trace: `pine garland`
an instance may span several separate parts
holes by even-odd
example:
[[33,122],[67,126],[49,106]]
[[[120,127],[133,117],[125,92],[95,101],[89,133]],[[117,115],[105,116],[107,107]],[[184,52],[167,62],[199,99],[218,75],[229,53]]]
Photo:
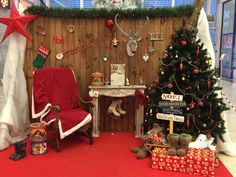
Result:
[[118,13],[124,18],[134,18],[132,19],[141,18],[146,18],[147,15],[149,18],[160,17],[164,18],[169,17],[189,17],[193,14],[194,7],[190,5],[186,5],[188,6],[182,6],[171,8],[153,8],[147,9],[143,8],[131,9],[126,10],[116,9],[108,10],[103,8],[99,9],[78,9],[56,8],[48,8],[44,6],[32,6],[25,10],[25,12],[34,15],[44,16],[49,17],[70,18],[109,18],[113,17]]

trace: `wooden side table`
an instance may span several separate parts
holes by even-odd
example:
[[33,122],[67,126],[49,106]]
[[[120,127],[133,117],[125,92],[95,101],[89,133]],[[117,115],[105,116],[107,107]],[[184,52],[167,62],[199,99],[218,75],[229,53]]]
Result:
[[[118,86],[106,85],[104,86],[89,86],[89,89],[95,93],[96,93],[92,100],[93,104],[95,105],[93,108],[93,136],[95,137],[99,137],[100,131],[99,132],[100,118],[100,111],[99,96],[119,97],[134,96],[135,96],[135,91],[138,90],[144,93],[144,89],[147,87],[144,85],[138,85],[122,86]],[[142,137],[143,135],[141,130],[144,118],[144,106],[142,105],[140,105],[138,109],[135,110],[135,137]]]

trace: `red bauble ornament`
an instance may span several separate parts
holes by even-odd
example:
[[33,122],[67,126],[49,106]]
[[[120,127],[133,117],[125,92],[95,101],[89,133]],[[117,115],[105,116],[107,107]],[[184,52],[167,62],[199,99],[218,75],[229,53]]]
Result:
[[199,70],[198,69],[194,69],[194,74],[198,74],[199,72]]
[[199,46],[196,51],[196,54],[197,58],[200,52]]
[[167,86],[170,90],[173,86],[173,84],[172,83],[168,83]]
[[202,100],[198,100],[198,106],[199,106],[203,107],[204,105],[203,101]]
[[26,38],[30,40],[30,38],[25,28],[25,25],[36,18],[38,17],[34,15],[20,16],[15,6],[14,1],[12,1],[12,6],[9,18],[3,17],[0,18],[0,23],[7,25],[7,27],[4,35],[0,43],[1,43],[11,34],[16,31],[17,32],[21,34]]
[[196,103],[193,102],[193,100],[190,104],[190,107],[188,108],[193,109],[194,108]]
[[188,131],[190,124],[190,122],[189,117],[187,117],[187,119],[185,123],[185,126]]
[[181,40],[180,42],[182,46],[185,46],[187,44],[186,40]]
[[106,26],[111,29],[114,25],[114,23],[113,19],[107,19],[106,22]]
[[186,90],[192,90],[192,86],[188,86],[190,87],[186,87]]
[[208,87],[209,90],[211,86],[211,81],[209,80],[207,81]]
[[166,52],[163,56],[163,58],[167,58],[168,56],[168,54]]

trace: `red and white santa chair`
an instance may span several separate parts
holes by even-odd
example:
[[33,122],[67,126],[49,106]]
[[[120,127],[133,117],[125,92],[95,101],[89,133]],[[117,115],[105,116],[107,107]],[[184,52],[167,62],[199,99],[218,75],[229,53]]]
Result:
[[93,145],[92,128],[92,114],[84,110],[80,105],[80,103],[86,103],[92,106],[92,102],[86,102],[78,98],[78,91],[77,84],[74,73],[71,69],[58,67],[51,67],[49,68],[41,69],[35,71],[33,76],[32,93],[32,119],[38,119],[47,123],[47,130],[53,130],[55,135],[51,138],[56,144],[56,150],[59,151],[60,149],[60,140],[75,132],[79,132],[89,138],[89,143]]

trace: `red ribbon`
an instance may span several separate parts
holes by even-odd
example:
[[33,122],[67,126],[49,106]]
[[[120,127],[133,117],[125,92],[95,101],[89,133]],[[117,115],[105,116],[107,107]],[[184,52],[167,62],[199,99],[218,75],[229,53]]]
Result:
[[142,93],[140,90],[136,90],[135,93],[135,98],[136,96],[135,101],[135,108],[138,109],[140,105],[144,105],[147,101],[147,97],[146,94]]

